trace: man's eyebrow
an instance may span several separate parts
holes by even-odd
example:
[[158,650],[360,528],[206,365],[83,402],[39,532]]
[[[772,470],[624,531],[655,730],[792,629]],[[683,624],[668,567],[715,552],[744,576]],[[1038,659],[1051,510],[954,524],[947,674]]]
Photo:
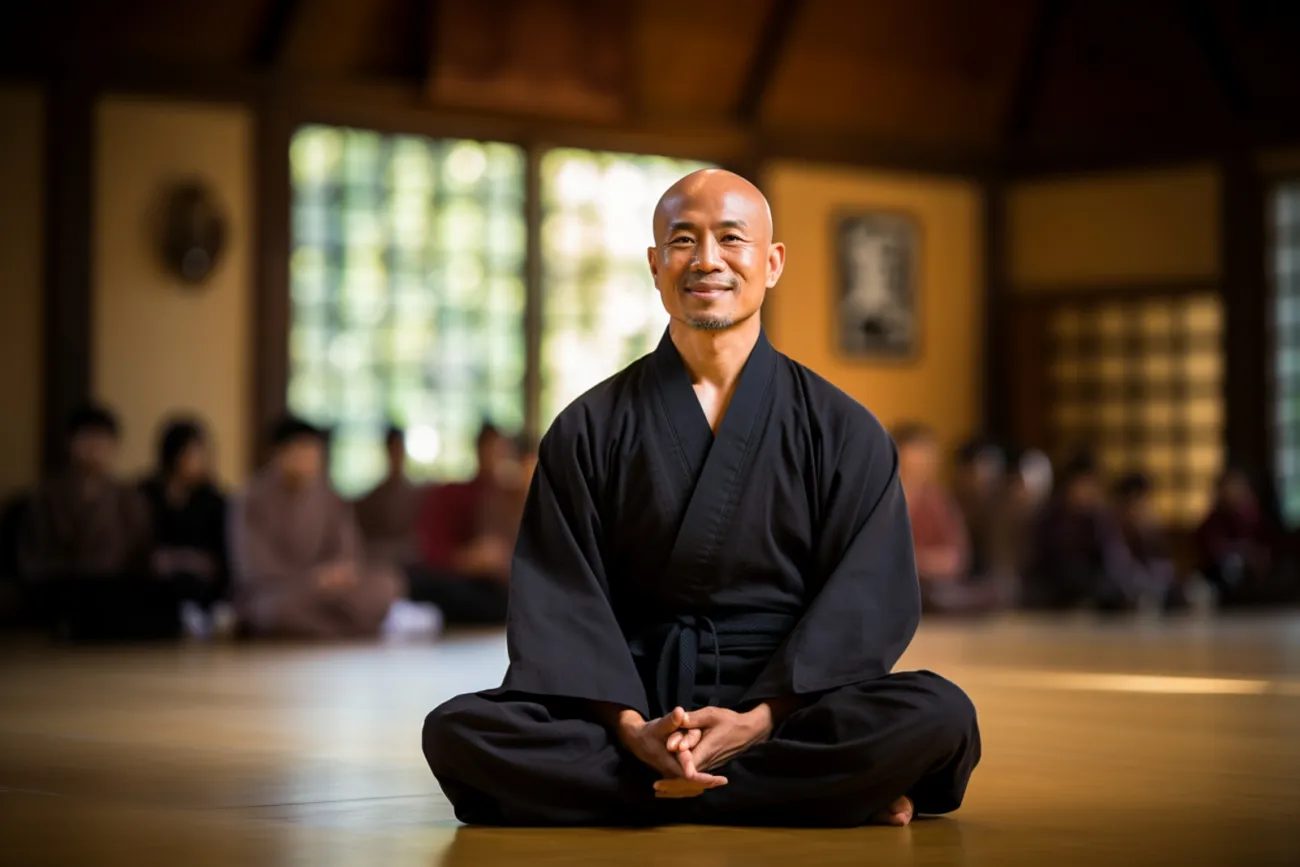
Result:
[[[675,220],[669,224],[668,229],[670,233],[682,230],[695,230],[699,227],[693,222],[685,220]],[[748,225],[744,220],[736,219],[732,219],[723,221],[716,225],[720,228],[748,229]]]

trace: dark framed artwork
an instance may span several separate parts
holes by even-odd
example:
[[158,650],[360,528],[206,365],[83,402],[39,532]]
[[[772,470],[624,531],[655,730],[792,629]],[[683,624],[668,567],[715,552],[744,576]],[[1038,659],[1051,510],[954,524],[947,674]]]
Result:
[[919,352],[920,320],[918,302],[920,235],[918,222],[910,215],[898,212],[869,210],[838,214],[833,221],[836,269],[835,280],[835,337],[839,351],[846,356],[858,358],[905,359],[914,357]]

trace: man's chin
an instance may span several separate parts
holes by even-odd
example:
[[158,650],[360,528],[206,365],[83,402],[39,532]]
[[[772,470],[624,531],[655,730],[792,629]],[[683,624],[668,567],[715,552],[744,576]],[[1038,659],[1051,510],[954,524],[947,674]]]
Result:
[[733,327],[735,323],[730,317],[718,316],[690,316],[686,318],[686,323],[696,330],[707,331],[722,331]]

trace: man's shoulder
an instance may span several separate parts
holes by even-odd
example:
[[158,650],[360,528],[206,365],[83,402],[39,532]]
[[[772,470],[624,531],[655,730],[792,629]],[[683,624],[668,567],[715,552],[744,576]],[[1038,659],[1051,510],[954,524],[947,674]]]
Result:
[[779,354],[782,374],[787,380],[794,394],[794,400],[800,403],[813,428],[827,435],[842,435],[846,433],[867,438],[888,437],[888,433],[873,411],[860,401],[809,367],[783,354]]

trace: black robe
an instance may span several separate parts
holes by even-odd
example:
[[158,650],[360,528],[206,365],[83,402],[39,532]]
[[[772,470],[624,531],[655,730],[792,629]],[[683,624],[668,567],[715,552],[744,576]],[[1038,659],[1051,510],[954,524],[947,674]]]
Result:
[[[943,791],[928,805],[934,813],[955,809],[978,754],[978,737],[970,702],[955,686],[927,672],[889,676],[919,625],[920,601],[908,516],[893,442],[872,414],[833,385],[776,351],[760,334],[715,438],[674,345],[666,333],[657,350],[585,394],[560,414],[543,441],[513,560],[508,628],[509,669],[500,688],[451,700],[426,720],[425,751],[432,769],[464,821],[502,823],[590,823],[663,819],[671,809],[693,821],[773,821],[773,811],[787,801],[807,801],[798,815],[782,808],[778,815],[797,823],[859,824],[898,796],[929,786]],[[686,802],[652,801],[652,773],[618,748],[589,712],[591,701],[623,705],[650,719],[680,705],[689,709],[710,703],[743,711],[764,700],[796,695],[809,703],[781,723],[771,739],[723,767],[732,784]],[[877,771],[869,791],[860,791],[865,766]],[[946,775],[938,787],[926,775],[941,766]],[[930,720],[900,714],[913,705]],[[845,804],[829,816],[826,798]]]

